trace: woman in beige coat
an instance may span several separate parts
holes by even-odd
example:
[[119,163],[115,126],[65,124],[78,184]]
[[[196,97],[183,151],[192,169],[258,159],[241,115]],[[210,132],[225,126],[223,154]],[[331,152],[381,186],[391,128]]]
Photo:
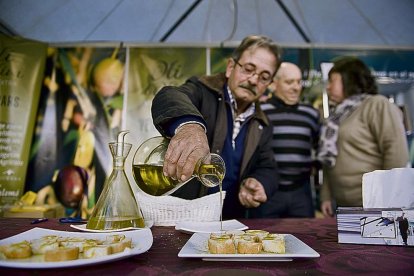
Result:
[[406,166],[408,162],[408,146],[400,110],[385,97],[379,94],[375,81],[368,67],[359,59],[348,57],[343,57],[335,62],[329,73],[329,80],[327,88],[330,101],[337,105],[322,127],[318,158],[323,165],[324,174],[321,195],[321,210],[324,216],[333,216],[333,203],[339,206],[362,206],[362,174],[372,171]]

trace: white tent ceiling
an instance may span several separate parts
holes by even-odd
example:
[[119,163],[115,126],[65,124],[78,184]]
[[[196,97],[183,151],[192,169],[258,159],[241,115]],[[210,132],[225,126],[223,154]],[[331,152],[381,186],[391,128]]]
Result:
[[239,41],[245,36],[252,33],[268,35],[283,45],[349,46],[356,45],[380,47],[400,47],[414,49],[414,1],[410,0],[198,0],[44,0],[40,1],[26,0],[0,0],[0,31],[50,43],[93,42],[157,43],[162,42],[203,44],[208,43],[220,43],[228,41]]

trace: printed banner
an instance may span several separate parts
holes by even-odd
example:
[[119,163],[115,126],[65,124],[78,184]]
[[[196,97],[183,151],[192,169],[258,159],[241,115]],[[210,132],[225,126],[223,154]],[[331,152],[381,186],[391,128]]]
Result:
[[38,105],[40,93],[40,88],[44,70],[47,45],[42,43],[21,39],[17,39],[5,36],[0,34],[0,209],[5,206],[14,204],[21,196],[24,190],[30,148]]
[[[126,111],[126,129],[131,132],[125,137],[133,145],[130,153],[131,157],[126,160],[126,172],[133,184],[134,180],[131,175],[133,158],[137,148],[146,140],[152,137],[160,135],[153,125],[151,114],[151,106],[154,95],[158,92],[160,88],[166,85],[182,85],[190,76],[202,75],[206,74],[206,48],[130,48],[129,68],[128,75],[128,93]],[[136,185],[132,186],[136,189]]]
[[128,96],[126,109],[127,113],[126,128],[131,131],[130,136],[134,146],[138,146],[148,138],[159,135],[152,122],[151,113],[151,103],[154,96],[160,88],[166,85],[181,85],[190,77],[196,75],[202,75],[206,73],[206,48],[130,48],[130,57],[128,77]]
[[116,136],[121,127],[123,104],[123,87],[125,60],[125,49],[113,48],[90,48],[77,47],[73,48],[49,48],[47,59],[47,65],[44,77],[36,130],[33,140],[29,169],[30,181],[26,182],[27,189],[36,192],[47,200],[51,197],[59,202],[65,207],[66,215],[87,217],[92,211],[112,167],[112,158],[109,148],[108,143],[116,140]]

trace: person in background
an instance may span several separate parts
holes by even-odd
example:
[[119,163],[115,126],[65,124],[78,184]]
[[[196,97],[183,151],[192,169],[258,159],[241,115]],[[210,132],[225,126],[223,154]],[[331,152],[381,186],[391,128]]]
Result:
[[[280,48],[269,38],[262,36],[249,36],[244,38],[228,60],[225,72],[210,76],[192,77],[179,87],[165,86],[155,95],[152,105],[152,114],[154,125],[162,135],[171,139],[165,157],[163,169],[165,175],[184,181],[190,178],[198,159],[211,152],[220,154],[226,163],[226,174],[222,184],[226,194],[223,207],[223,219],[247,217],[249,208],[255,208],[267,201],[277,187],[277,169],[271,149],[272,128],[265,115],[260,108],[259,99],[271,82],[280,64]],[[218,187],[207,188],[198,183],[188,183],[172,195],[187,199],[192,199],[218,191]]]
[[359,59],[352,57],[340,57],[334,64],[328,74],[329,78],[327,88],[330,101],[336,105],[333,111],[324,123],[321,132],[318,159],[323,163],[323,184],[321,190],[321,211],[326,216],[334,216],[334,206],[362,206],[362,175],[368,172],[406,166],[408,161],[408,148],[401,111],[385,97],[378,94],[377,86],[369,68]]
[[264,217],[314,217],[315,214],[310,179],[315,163],[313,158],[319,138],[320,124],[320,112],[308,104],[300,103],[300,98],[302,90],[302,73],[299,67],[292,63],[287,62],[283,62],[278,70],[272,87],[274,88],[273,95],[261,106],[263,110],[268,116],[270,121],[273,126],[273,140],[272,145],[274,157],[277,162],[280,179],[277,192],[261,207]]
[[409,223],[409,222],[406,216],[405,218],[405,213],[403,212],[401,216],[397,217],[396,221],[398,222],[398,226],[403,244],[407,246],[408,244]]

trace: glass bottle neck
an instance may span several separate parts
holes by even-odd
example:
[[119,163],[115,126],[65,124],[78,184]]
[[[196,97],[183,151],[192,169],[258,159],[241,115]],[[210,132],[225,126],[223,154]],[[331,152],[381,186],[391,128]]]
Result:
[[113,159],[113,167],[118,169],[123,168],[124,168],[125,158],[121,156],[115,156]]

